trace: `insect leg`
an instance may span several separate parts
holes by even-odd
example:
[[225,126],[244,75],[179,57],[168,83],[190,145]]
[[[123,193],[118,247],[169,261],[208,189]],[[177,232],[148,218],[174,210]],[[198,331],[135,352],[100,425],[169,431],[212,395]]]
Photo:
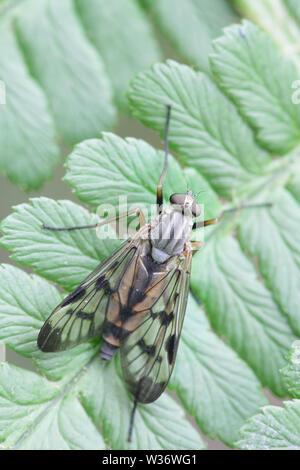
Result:
[[68,231],[80,229],[95,228],[99,225],[96,224],[88,225],[77,226],[67,227],[55,227],[49,226],[45,224],[42,224],[42,229],[54,231]]
[[157,200],[158,214],[159,214],[163,211],[161,207],[163,202],[163,183],[166,175],[168,164],[168,141],[169,129],[171,110],[172,105],[171,104],[167,104],[167,117],[165,131],[165,139],[164,143],[165,157],[164,167],[158,183],[157,190]]
[[241,205],[241,206],[228,209],[222,211],[219,217],[212,219],[211,219],[204,221],[195,222],[193,225],[192,230],[211,225],[218,223],[223,216],[227,213],[231,213],[240,211],[240,210],[256,208],[261,208],[272,207],[273,203],[259,203],[257,204]]
[[134,400],[133,410],[132,408],[132,410],[130,419],[130,423],[128,437],[128,442],[131,442],[132,438],[133,429],[134,423],[134,419],[137,405],[138,401],[136,397]]
[[194,222],[192,229],[193,230],[207,226],[212,225],[218,223],[218,222],[223,214],[223,212],[220,217],[212,219],[209,219],[205,221]]
[[54,227],[43,224],[42,223],[42,228],[47,230],[58,231],[68,231],[82,229],[96,228],[120,219],[120,218],[127,217],[131,215],[135,214],[139,217],[140,225],[141,226],[145,225],[145,218],[141,209],[140,208],[136,208],[119,215],[115,217],[109,218],[95,224],[67,227]]
[[202,249],[203,243],[199,241],[193,241],[191,242],[192,250],[195,252],[200,250],[201,247]]

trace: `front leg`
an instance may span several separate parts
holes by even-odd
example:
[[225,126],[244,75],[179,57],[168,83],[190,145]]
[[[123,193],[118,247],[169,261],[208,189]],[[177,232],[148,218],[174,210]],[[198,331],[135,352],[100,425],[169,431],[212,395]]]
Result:
[[109,218],[95,224],[78,226],[66,227],[56,227],[48,226],[44,224],[42,224],[42,228],[46,230],[57,231],[67,231],[84,229],[97,228],[101,226],[105,225],[118,220],[124,217],[127,217],[131,215],[135,214],[139,217],[140,227],[144,226],[146,222],[145,223],[145,218],[141,209],[140,208],[136,208],[119,215],[118,216]]
[[193,253],[192,252],[193,255],[202,248],[203,244],[202,242],[198,241],[192,241],[191,244],[192,251]]

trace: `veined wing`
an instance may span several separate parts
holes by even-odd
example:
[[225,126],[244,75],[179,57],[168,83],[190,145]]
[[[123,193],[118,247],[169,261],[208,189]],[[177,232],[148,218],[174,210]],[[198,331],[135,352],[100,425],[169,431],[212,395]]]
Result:
[[129,238],[108,257],[69,295],[63,300],[51,314],[44,324],[38,336],[38,347],[45,352],[51,352],[64,350],[72,347],[101,333],[103,324],[107,311],[112,292],[118,284],[134,255],[137,248]]
[[[155,290],[157,296],[152,305],[143,312],[143,308],[147,303],[147,296],[140,306],[140,314],[143,320],[129,336],[121,347],[121,360],[123,373],[127,386],[138,402],[149,403],[155,401],[166,387],[173,370],[185,312],[188,295],[190,274],[191,253],[188,253],[186,258],[182,259],[178,256],[174,267],[170,269],[166,277],[147,290],[146,294],[153,298],[151,290]],[[170,260],[174,264],[174,259]]]

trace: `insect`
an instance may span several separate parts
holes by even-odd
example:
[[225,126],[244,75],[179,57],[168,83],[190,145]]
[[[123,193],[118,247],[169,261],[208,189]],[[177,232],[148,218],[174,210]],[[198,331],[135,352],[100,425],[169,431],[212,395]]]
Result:
[[199,250],[201,246],[200,242],[190,240],[192,231],[204,226],[215,224],[226,211],[222,212],[219,218],[202,221],[195,220],[200,214],[200,209],[191,190],[187,190],[186,194],[173,194],[170,198],[170,205],[163,210],[163,183],[168,169],[168,138],[171,110],[171,105],[167,105],[167,115],[165,133],[165,155],[164,166],[157,187],[157,215],[150,223],[146,223],[142,211],[138,208],[110,219],[91,225],[68,227],[55,227],[43,226],[44,229],[60,231],[93,228],[133,214],[139,217],[140,227],[137,233],[128,239],[107,258],[69,295],[56,307],[44,324],[39,333],[37,343],[39,348],[45,352],[63,351],[98,335],[102,335],[103,340],[100,354],[103,362],[109,361],[120,348],[123,375],[127,386],[134,398],[134,405],[131,415],[128,441],[132,437],[134,417],[137,403],[150,403],[156,400],[166,388],[174,367],[188,297],[191,261],[193,253]]

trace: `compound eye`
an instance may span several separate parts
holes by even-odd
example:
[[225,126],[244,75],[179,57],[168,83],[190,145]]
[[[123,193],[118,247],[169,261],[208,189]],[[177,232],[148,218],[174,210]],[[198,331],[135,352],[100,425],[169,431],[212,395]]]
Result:
[[195,202],[194,202],[192,206],[192,215],[195,217],[199,217],[201,213],[201,209],[199,205]]
[[185,194],[181,194],[177,193],[170,196],[170,201],[172,204],[179,205],[184,205],[185,203],[186,196]]

